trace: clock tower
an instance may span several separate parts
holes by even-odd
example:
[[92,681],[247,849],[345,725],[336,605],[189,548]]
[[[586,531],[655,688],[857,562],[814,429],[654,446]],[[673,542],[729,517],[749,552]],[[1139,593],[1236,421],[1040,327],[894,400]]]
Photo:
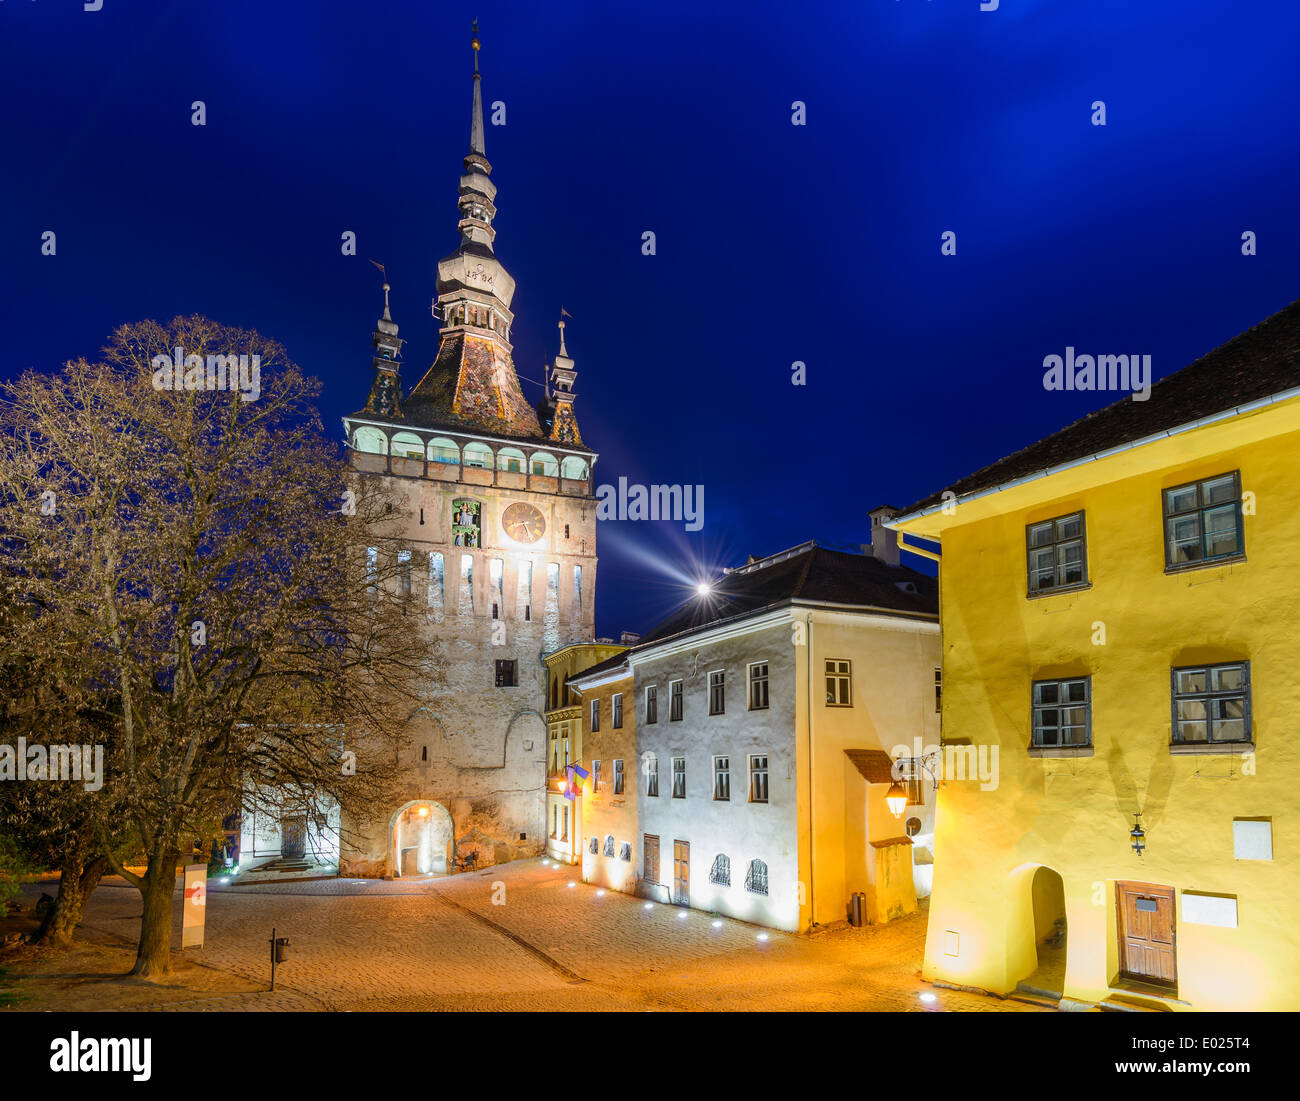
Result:
[[404,798],[363,821],[344,825],[340,872],[354,875],[437,874],[474,852],[480,866],[539,853],[545,847],[546,725],[540,712],[546,696],[544,654],[593,637],[596,557],[595,452],[584,444],[573,409],[576,371],[565,347],[563,321],[555,364],[547,369],[544,396],[534,406],[523,394],[512,356],[514,280],[494,254],[497,191],[485,150],[478,35],[475,27],[471,136],[458,185],[458,247],[438,263],[433,315],[440,323],[438,349],[429,368],[403,397],[398,333],[387,303],[377,329],[369,399],[363,409],[343,419],[352,463],[358,471],[393,480],[405,506],[405,532],[417,644],[437,648],[447,663],[446,690],[411,719]]

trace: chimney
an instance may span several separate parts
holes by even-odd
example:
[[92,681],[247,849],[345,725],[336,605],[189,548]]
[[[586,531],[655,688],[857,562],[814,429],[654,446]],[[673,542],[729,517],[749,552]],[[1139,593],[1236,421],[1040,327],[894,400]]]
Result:
[[633,646],[640,640],[640,634],[628,631],[622,631],[620,638],[621,645],[629,647]]
[[893,506],[883,505],[869,511],[871,538],[871,552],[874,557],[891,566],[899,566],[899,550],[897,532],[886,527],[884,522],[899,515],[899,510]]

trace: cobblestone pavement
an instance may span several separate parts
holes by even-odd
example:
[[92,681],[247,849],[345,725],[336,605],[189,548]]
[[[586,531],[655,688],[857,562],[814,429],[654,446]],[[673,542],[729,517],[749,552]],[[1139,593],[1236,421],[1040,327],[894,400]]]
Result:
[[[447,878],[394,881],[336,879],[250,887],[210,885],[203,964],[268,982],[270,929],[290,938],[289,959],[277,969],[277,991],[201,998],[167,1005],[167,1010],[536,1010],[886,1010],[1035,1011],[1032,1005],[930,986],[919,978],[925,918],[921,913],[879,928],[839,928],[800,938],[695,911],[655,903],[580,883],[573,868],[530,860]],[[107,880],[90,901],[84,926],[134,940],[141,906],[138,893],[120,881]],[[173,944],[181,943],[178,902]],[[929,1005],[919,999],[924,992],[935,996]]]

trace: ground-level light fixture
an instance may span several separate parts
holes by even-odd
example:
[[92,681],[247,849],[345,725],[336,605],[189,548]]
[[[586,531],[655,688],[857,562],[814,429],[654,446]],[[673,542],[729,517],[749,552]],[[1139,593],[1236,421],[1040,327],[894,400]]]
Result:
[[715,928],[721,928],[724,923],[720,920],[714,920],[711,925]]
[[891,813],[897,818],[901,818],[907,805],[908,795],[901,783],[896,780],[891,785],[885,796],[886,803]]
[[576,887],[576,883],[574,881],[570,881],[566,884],[568,888],[572,889]]
[[756,939],[761,942],[764,942],[768,940],[768,934],[764,933],[758,933]]
[[936,995],[929,992],[924,992],[918,996],[922,1002],[928,1004],[934,1003],[936,1000]]
[[648,902],[644,904],[644,910],[649,910],[653,909],[653,902]]
[[605,893],[605,889],[598,889],[596,893],[597,897],[604,897]]

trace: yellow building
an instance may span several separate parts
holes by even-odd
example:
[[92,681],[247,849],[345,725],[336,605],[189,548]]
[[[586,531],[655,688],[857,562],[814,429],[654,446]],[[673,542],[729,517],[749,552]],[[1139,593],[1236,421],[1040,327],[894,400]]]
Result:
[[[1122,400],[912,506],[889,525],[903,534],[941,543],[944,781],[936,810],[935,874],[923,973],[926,978],[1006,993],[1021,987],[1062,996],[1063,1007],[1107,1002],[1175,1009],[1299,1009],[1300,948],[1293,921],[1300,896],[1297,813],[1300,808],[1300,584],[1300,513],[1293,496],[1300,443],[1300,301],[1153,387],[1147,401]],[[976,759],[995,765],[990,782],[953,777]]]
[[620,653],[627,648],[609,643],[577,643],[543,656],[547,670],[545,712],[548,733],[545,819],[547,856],[564,863],[577,864],[582,845],[580,833],[581,794],[572,799],[566,798],[567,769],[570,764],[580,764],[582,749],[582,701],[569,682],[577,673]]
[[638,834],[638,782],[636,716],[633,679],[624,651],[573,677],[572,685],[581,696],[583,734],[579,762],[591,774],[574,800],[581,839],[582,881],[628,893],[636,893],[637,867],[634,851]]

